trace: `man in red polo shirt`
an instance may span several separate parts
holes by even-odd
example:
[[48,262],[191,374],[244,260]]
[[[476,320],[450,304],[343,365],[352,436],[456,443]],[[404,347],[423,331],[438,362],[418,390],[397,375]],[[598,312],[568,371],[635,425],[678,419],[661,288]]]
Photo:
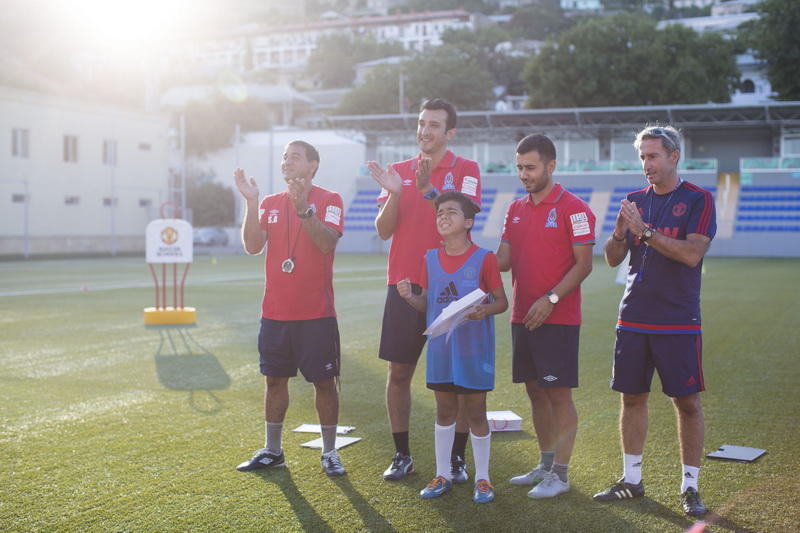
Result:
[[497,258],[501,271],[512,271],[513,295],[512,317],[513,383],[525,383],[531,404],[533,421],[540,448],[540,463],[529,472],[511,479],[512,484],[533,485],[527,496],[534,498],[550,498],[569,490],[567,470],[577,431],[577,415],[570,390],[578,385],[578,356],[581,309],[580,284],[592,271],[595,217],[586,203],[553,181],[552,175],[556,166],[556,151],[552,141],[544,135],[528,135],[517,144],[516,155],[518,175],[528,194],[512,203],[507,212]]
[[[388,263],[388,284],[378,357],[387,361],[389,367],[386,390],[387,412],[396,449],[394,459],[383,475],[385,480],[398,480],[413,472],[413,464],[409,444],[409,423],[411,404],[411,381],[424,344],[425,314],[415,310],[397,292],[397,282],[409,279],[414,293],[420,294],[420,273],[425,251],[440,247],[441,238],[436,229],[434,199],[441,193],[451,190],[462,192],[479,206],[481,193],[479,168],[476,162],[457,156],[447,149],[448,141],[454,137],[457,117],[455,107],[445,100],[437,98],[423,103],[420,109],[416,138],[420,152],[415,158],[390,165],[385,169],[373,161],[368,162],[371,175],[382,188],[378,201],[380,210],[374,222],[379,235],[384,240],[392,238]],[[468,434],[468,424],[459,416],[452,456],[453,480],[458,483],[467,482],[468,476],[463,458]]]
[[284,417],[289,404],[288,380],[300,371],[308,382],[313,383],[323,443],[322,468],[330,477],[346,474],[335,447],[339,402],[336,384],[340,363],[339,334],[335,311],[332,280],[335,248],[343,230],[342,200],[339,194],[313,185],[312,180],[319,166],[319,154],[315,147],[303,141],[292,141],[285,147],[281,168],[288,190],[264,198],[259,205],[259,191],[255,180],[246,178],[242,168],[235,171],[235,182],[247,205],[242,230],[243,245],[249,254],[260,254],[268,241],[265,263],[265,281],[261,325],[258,342],[261,373],[265,375],[265,446],[236,468],[241,471],[285,466],[284,455],[281,445]]

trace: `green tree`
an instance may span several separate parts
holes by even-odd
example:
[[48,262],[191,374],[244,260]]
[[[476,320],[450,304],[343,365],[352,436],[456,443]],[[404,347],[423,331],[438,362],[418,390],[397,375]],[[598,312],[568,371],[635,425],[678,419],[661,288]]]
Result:
[[516,35],[523,38],[537,40],[545,40],[559,34],[570,26],[572,22],[564,13],[559,0],[533,0],[532,2],[517,9],[512,16],[509,26]]
[[800,100],[800,8],[796,0],[765,0],[759,4],[760,18],[754,22],[749,36],[751,45],[754,49],[758,58],[766,61],[769,81],[781,100]]
[[403,65],[381,66],[374,69],[367,77],[364,84],[357,86],[344,97],[340,105],[339,112],[343,114],[369,114],[394,113],[398,112],[399,88],[399,76],[403,71],[404,81],[404,92],[407,108],[414,111],[422,100],[434,97],[442,97],[448,99],[460,110],[486,109],[491,96],[493,82],[491,76],[481,67],[474,49],[471,53],[453,45],[445,44],[417,54]]
[[397,113],[399,97],[399,80],[402,69],[400,65],[378,65],[367,75],[364,83],[355,87],[349,92],[345,94],[339,106],[338,112],[342,114],[374,114]]
[[214,151],[224,147],[230,146],[235,132],[235,127],[238,123],[242,132],[268,129],[270,120],[270,109],[268,105],[262,102],[249,99],[242,102],[232,101],[226,98],[219,97],[205,102],[191,102],[175,114],[186,116],[186,146],[188,154],[202,154]]
[[619,14],[608,18],[586,19],[543,48],[526,66],[523,76],[531,95],[528,105],[534,107],[619,106],[684,103],[729,102],[731,92],[738,82],[738,70],[735,63],[734,44],[713,33],[701,35],[683,26],[673,24],[659,31],[654,20],[638,15]]
[[504,86],[509,94],[522,94],[525,88],[521,76],[525,62],[525,58],[513,57],[495,49],[499,43],[512,40],[512,35],[509,30],[493,25],[470,29],[447,30],[442,35],[442,41],[462,50],[467,54],[475,57],[482,69],[486,70],[491,76],[495,85]]
[[233,189],[218,182],[199,178],[188,178],[186,190],[187,207],[192,208],[193,220],[193,225],[198,227],[209,226],[234,226],[235,206],[235,201]]
[[318,79],[324,88],[336,88],[347,87],[351,85],[355,76],[354,68],[357,63],[385,57],[405,54],[402,44],[396,41],[386,41],[378,42],[373,36],[356,36],[345,33],[338,33],[320,37],[316,48],[309,57],[307,72]]

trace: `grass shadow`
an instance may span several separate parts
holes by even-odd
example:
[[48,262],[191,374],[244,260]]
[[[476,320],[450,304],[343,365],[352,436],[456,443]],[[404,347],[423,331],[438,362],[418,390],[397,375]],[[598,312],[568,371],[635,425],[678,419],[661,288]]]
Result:
[[298,489],[289,468],[272,468],[254,472],[252,473],[258,476],[266,483],[273,483],[280,489],[293,511],[297,519],[300,523],[303,531],[326,532],[334,532],[333,528],[324,520]]
[[215,413],[221,410],[223,404],[212,391],[227,389],[231,384],[231,380],[217,358],[197,341],[186,326],[151,326],[147,329],[157,329],[160,341],[154,359],[159,383],[169,389],[189,392],[189,404],[194,410],[208,414]]
[[369,531],[375,531],[397,533],[398,530],[393,527],[361,494],[352,484],[345,475],[344,477],[333,478],[332,480],[349,500],[362,519],[363,523]]

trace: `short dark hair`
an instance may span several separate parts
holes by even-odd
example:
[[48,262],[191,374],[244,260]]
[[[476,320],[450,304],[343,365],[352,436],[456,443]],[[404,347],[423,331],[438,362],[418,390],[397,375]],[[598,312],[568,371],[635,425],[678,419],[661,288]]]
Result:
[[310,161],[315,161],[320,162],[320,158],[318,150],[314,146],[309,143],[305,141],[299,140],[294,140],[287,143],[287,146],[295,145],[296,146],[300,146],[304,148],[306,154],[306,158]]
[[446,125],[446,132],[456,127],[457,119],[457,113],[454,105],[448,101],[441,98],[432,98],[434,99],[429,99],[423,102],[420,107],[420,112],[426,109],[431,110],[445,110],[447,114]]
[[526,136],[517,144],[516,153],[522,155],[534,151],[538,152],[541,159],[546,163],[556,159],[556,149],[554,143],[547,136],[540,134],[532,134]]
[[449,201],[455,201],[459,204],[466,219],[475,219],[476,214],[480,211],[480,207],[475,204],[468,196],[458,191],[454,191],[450,190],[436,197],[434,201],[434,206],[438,209],[442,203]]

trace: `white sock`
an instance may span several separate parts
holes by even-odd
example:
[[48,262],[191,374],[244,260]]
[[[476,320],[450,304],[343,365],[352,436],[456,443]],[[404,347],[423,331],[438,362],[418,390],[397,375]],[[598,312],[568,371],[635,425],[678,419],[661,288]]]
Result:
[[683,464],[682,467],[683,472],[681,488],[681,493],[685,492],[689,487],[693,488],[698,491],[698,480],[700,468],[687,465]]
[[279,454],[282,449],[282,431],[283,423],[279,423],[265,422],[265,448],[269,451],[275,454]]
[[474,463],[475,465],[475,481],[482,479],[491,482],[489,475],[489,468],[491,431],[484,436],[477,436],[471,433],[471,439]]
[[640,483],[642,478],[642,455],[623,454],[624,456],[624,481],[630,484],[634,484],[635,485]]
[[455,423],[449,426],[441,426],[435,422],[435,449],[437,477],[441,476],[448,480],[452,480],[451,465],[451,456],[452,448],[455,436]]

